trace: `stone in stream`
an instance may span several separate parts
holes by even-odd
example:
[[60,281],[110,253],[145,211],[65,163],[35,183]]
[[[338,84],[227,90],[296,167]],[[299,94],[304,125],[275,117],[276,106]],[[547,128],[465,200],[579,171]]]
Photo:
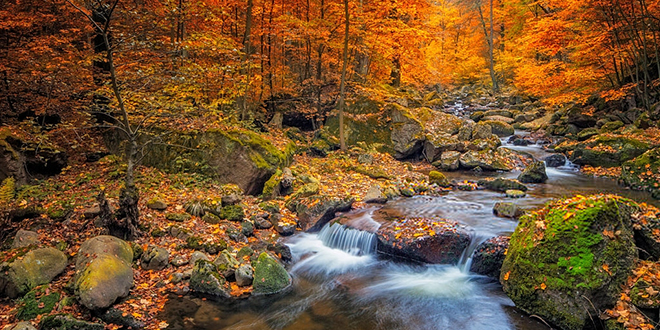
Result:
[[478,274],[494,278],[499,278],[501,269],[509,244],[509,237],[505,236],[498,236],[489,239],[479,245],[473,254],[470,271]]
[[295,198],[288,202],[286,206],[290,210],[294,212],[298,215],[298,227],[305,231],[321,229],[327,222],[334,218],[336,212],[344,212],[350,210],[355,200],[353,197],[348,197],[342,198],[316,195],[304,198]]
[[506,190],[505,193],[508,198],[522,198],[526,196],[526,194],[524,191],[513,189],[508,189],[510,190]]
[[459,261],[463,252],[469,245],[471,238],[467,228],[453,221],[443,219],[409,218],[389,222],[382,225],[376,232],[378,253],[426,263],[447,264],[454,264]]
[[530,164],[518,177],[518,181],[525,183],[543,183],[547,181],[548,177],[546,173],[545,163],[541,161],[537,161]]
[[502,178],[497,178],[490,180],[488,179],[480,180],[477,182],[479,186],[482,186],[487,189],[495,191],[502,192],[513,189],[523,191],[523,192],[529,190],[525,185],[515,180]]
[[387,198],[384,194],[380,186],[380,185],[375,184],[370,187],[366,194],[364,198],[364,202],[367,203],[373,203],[382,204],[387,202]]
[[500,217],[509,218],[517,218],[521,216],[525,213],[522,209],[515,204],[511,202],[497,202],[493,208],[493,212],[496,216]]
[[[67,262],[67,258],[65,254],[58,250],[50,247],[36,249],[30,251],[30,246],[9,251],[9,253],[16,254],[11,262],[7,264],[0,264],[0,295],[4,295],[13,299],[22,296],[29,291],[40,285],[49,283],[66,268]],[[4,256],[0,252],[0,257]]]
[[543,158],[543,161],[545,161],[547,167],[552,168],[560,167],[565,165],[566,163],[566,157],[562,154],[554,154]]
[[536,213],[521,217],[520,222],[510,240],[510,245],[501,270],[500,281],[505,292],[518,308],[530,314],[536,315],[561,329],[580,330],[590,327],[594,318],[602,311],[615,305],[629,276],[632,276],[638,254],[635,244],[631,214],[638,206],[630,200],[612,195],[595,195],[587,197],[578,196],[564,200],[555,201]]
[[254,275],[253,286],[255,295],[268,295],[278,293],[283,291],[290,287],[292,282],[292,278],[280,263],[263,251],[254,265]]

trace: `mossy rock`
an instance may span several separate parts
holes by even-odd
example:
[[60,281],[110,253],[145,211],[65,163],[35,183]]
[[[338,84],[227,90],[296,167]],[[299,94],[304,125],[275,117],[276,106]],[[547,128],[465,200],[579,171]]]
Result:
[[50,313],[54,308],[61,296],[59,292],[48,293],[48,285],[44,285],[35,288],[28,292],[24,297],[20,299],[17,311],[16,318],[20,320],[33,320],[36,316]]
[[85,267],[79,269],[74,284],[75,292],[81,304],[91,310],[103,309],[112,305],[118,298],[127,296],[133,284],[133,271],[130,263],[114,255],[106,254],[101,254],[92,259]]
[[632,273],[637,256],[632,229],[631,214],[638,206],[632,201],[614,195],[595,195],[588,197],[579,196],[550,203],[542,210],[521,217],[519,224],[511,238],[509,249],[503,264],[500,280],[506,293],[520,310],[539,316],[562,329],[581,330],[590,322],[590,315],[598,315],[599,311],[612,307],[619,297],[621,288]]
[[526,193],[523,191],[515,189],[509,189],[505,191],[505,195],[509,198],[522,198],[526,196]]
[[503,137],[513,135],[515,130],[512,125],[509,124],[502,121],[488,120],[486,120],[481,122],[482,123],[491,126],[492,132],[494,134],[500,137]]
[[598,136],[587,141],[581,143],[576,146],[571,155],[571,161],[579,165],[586,165],[606,167],[616,167],[627,161],[634,159],[648,150],[650,146],[649,144],[632,138],[620,136],[619,137],[605,136]]
[[221,219],[233,221],[241,221],[244,219],[245,215],[243,208],[239,205],[229,205],[222,208],[219,213],[219,216]]
[[167,213],[165,217],[166,217],[167,220],[177,222],[184,222],[190,219],[191,217],[191,215],[190,214],[182,213]]
[[653,197],[660,200],[660,148],[656,148],[651,150],[650,150],[630,161],[623,164],[620,178],[623,183],[632,188],[638,190],[644,190],[650,192]]
[[57,314],[55,315],[49,315],[42,318],[39,324],[39,329],[42,330],[104,330],[105,326],[102,324],[89,322],[76,319],[72,316],[68,314]]
[[262,210],[263,210],[271,214],[278,213],[280,212],[280,207],[278,204],[270,202],[263,202],[258,205]]
[[358,173],[359,173],[373,179],[383,179],[390,180],[391,178],[383,169],[377,166],[357,165],[359,166],[352,166],[348,169]]
[[255,252],[251,247],[247,246],[245,246],[238,251],[237,254],[236,258],[238,259],[242,259],[247,256],[247,257],[251,257],[254,253]]
[[13,262],[0,268],[0,289],[2,289],[4,294],[11,298],[18,298],[37,286],[49,283],[52,280],[58,275],[63,272],[67,264],[67,257],[60,251],[56,249],[48,247],[31,250],[32,246],[23,248],[19,248],[19,252],[25,249],[30,251],[19,257],[15,257]]
[[218,297],[229,298],[230,296],[226,286],[226,280],[218,271],[216,265],[206,260],[201,259],[196,261],[193,270],[190,280],[190,286],[193,291]]
[[253,286],[255,295],[267,295],[279,293],[291,286],[292,278],[280,263],[263,251],[254,265],[254,270],[255,268]]
[[283,172],[278,169],[270,178],[265,184],[262,193],[263,199],[270,199],[279,196],[279,188],[282,177]]
[[649,309],[658,309],[660,306],[660,287],[654,286],[649,283],[641,278],[636,281],[632,288],[629,295],[632,303],[636,306],[640,308]]
[[203,221],[209,224],[217,224],[221,222],[221,220],[218,216],[214,214],[209,212],[210,213],[206,213],[202,218],[202,222]]
[[503,178],[496,178],[491,180],[484,179],[477,182],[479,186],[481,186],[487,189],[500,192],[504,192],[512,189],[519,190],[524,192],[529,189],[523,184],[515,180]]
[[429,174],[429,183],[431,184],[435,184],[442,187],[445,187],[450,185],[449,181],[443,173],[436,171],[431,171]]
[[545,162],[541,161],[537,161],[532,163],[526,167],[524,171],[519,175],[517,179],[522,183],[545,183],[548,179],[546,172]]
[[577,137],[579,141],[584,141],[589,139],[590,138],[599,134],[599,130],[596,128],[588,128],[581,131],[577,134]]

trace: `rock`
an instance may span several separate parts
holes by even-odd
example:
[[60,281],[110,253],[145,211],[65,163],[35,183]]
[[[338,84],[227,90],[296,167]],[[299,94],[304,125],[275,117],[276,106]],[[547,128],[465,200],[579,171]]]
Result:
[[132,329],[141,329],[145,327],[144,322],[138,320],[132,315],[124,312],[115,308],[110,308],[98,316],[104,322],[110,324],[118,325],[124,327]]
[[[419,218],[409,218],[389,222],[381,226],[376,233],[377,239],[377,249],[378,253],[426,263],[449,264],[454,264],[458,262],[463,252],[470,242],[470,235],[467,229],[456,222],[448,220],[439,221],[435,219]],[[418,228],[429,228],[419,235]]]
[[487,116],[483,118],[482,117],[482,122],[486,122],[485,123],[492,121],[502,122],[508,124],[512,124],[516,121],[512,118],[506,117],[495,115],[497,116]]
[[592,127],[596,125],[597,119],[591,114],[587,112],[583,111],[583,109],[579,107],[575,106],[576,107],[570,108],[567,112],[567,116],[566,123],[574,125],[580,128],[587,128]]
[[161,270],[167,267],[169,258],[169,251],[163,248],[155,246],[149,246],[146,251],[142,254],[141,259],[141,268],[148,270]]
[[49,292],[48,285],[43,285],[35,288],[28,292],[24,297],[19,300],[16,316],[17,319],[25,321],[35,319],[38,315],[49,314],[55,307],[55,306],[59,301],[61,296],[59,292]]
[[562,154],[554,154],[543,158],[543,161],[545,161],[547,167],[554,168],[564,166],[566,163],[566,157]]
[[202,217],[202,221],[203,221],[209,224],[217,224],[221,222],[221,219],[213,213],[208,212]]
[[369,165],[373,164],[374,158],[372,154],[366,153],[364,154],[360,154],[358,157],[358,162],[362,164]]
[[468,120],[459,128],[458,137],[459,141],[470,141],[472,138],[473,132],[475,128],[476,123],[475,125],[474,121]]
[[254,223],[256,228],[259,229],[268,229],[272,227],[273,225],[270,221],[262,216],[258,216],[254,218]]
[[657,285],[653,285],[641,277],[634,283],[629,295],[632,303],[636,306],[640,308],[647,309],[658,309],[660,306],[660,300],[658,294],[660,289]]
[[446,187],[450,185],[449,181],[446,177],[445,175],[440,172],[436,171],[431,171],[429,174],[429,183],[431,184],[435,184],[441,187]]
[[493,134],[492,128],[489,124],[485,123],[477,123],[474,128],[472,135],[472,139],[476,140],[477,139],[486,139],[490,138]]
[[373,203],[382,204],[387,202],[387,198],[384,194],[380,186],[380,185],[375,184],[370,187],[366,194],[364,198],[364,202],[367,203]]
[[268,295],[278,293],[283,291],[291,286],[292,281],[291,277],[281,264],[280,264],[273,258],[263,251],[254,265],[254,277],[253,286],[255,295]]
[[526,196],[526,194],[524,191],[513,189],[509,189],[505,191],[505,195],[510,198],[522,198]]
[[568,200],[560,200],[550,204],[537,213],[522,217],[518,226],[512,236],[507,254],[502,267],[500,279],[505,292],[521,310],[538,316],[561,329],[581,330],[592,325],[593,316],[615,304],[628,277],[632,275],[637,257],[630,215],[634,207],[634,202],[617,196],[609,195],[595,195],[588,197],[577,196]]
[[470,271],[482,275],[499,279],[501,267],[506,255],[509,244],[509,237],[503,236],[498,236],[489,239],[479,245],[473,254]]
[[[625,162],[622,167],[620,181],[624,184],[636,190],[641,190],[648,191],[655,199],[660,199],[660,179],[657,175],[660,171],[660,148],[656,148],[648,151],[632,160]],[[655,175],[648,175],[648,173],[657,174]]]
[[406,109],[398,109],[391,112],[394,117],[391,118],[395,124],[393,124],[391,134],[391,139],[394,151],[394,157],[397,159],[406,159],[418,153],[422,150],[425,138],[424,133],[424,129],[421,123],[409,114]]
[[33,206],[27,206],[25,207],[21,207],[14,209],[10,210],[8,215],[11,220],[11,222],[15,223],[20,222],[27,219],[33,219],[41,216],[46,211],[41,208]]
[[478,181],[478,185],[490,190],[501,192],[504,192],[511,189],[519,190],[523,191],[527,191],[529,189],[525,185],[515,180],[502,178],[494,178],[496,179],[488,180],[486,179]]
[[77,254],[76,267],[77,272],[74,279],[74,290],[81,304],[91,310],[103,309],[112,305],[118,298],[127,296],[133,284],[133,272],[131,265],[133,258],[133,250],[127,242],[112,236],[102,236],[93,237],[82,244]]
[[400,190],[402,196],[407,197],[413,197],[415,194],[414,190],[410,188],[404,188]]
[[163,211],[167,209],[168,205],[167,203],[161,200],[156,199],[152,199],[147,203],[147,207],[151,209],[159,211]]
[[515,204],[511,202],[497,202],[493,208],[493,212],[496,216],[500,217],[511,218],[517,218],[523,215],[524,211]]
[[168,231],[172,237],[177,238],[183,240],[187,240],[191,235],[190,231],[184,228],[183,228],[176,226],[172,226],[168,228]]
[[0,293],[14,299],[23,295],[34,288],[40,285],[49,283],[66,268],[67,262],[67,258],[65,254],[54,248],[47,247],[30,251],[21,256],[28,248],[20,248],[12,252],[19,253],[18,258],[9,264],[0,264]]
[[210,261],[209,257],[204,253],[199,251],[194,251],[191,255],[190,261],[189,263],[194,265],[195,264],[197,260],[201,260]]
[[226,250],[223,250],[213,262],[214,265],[216,265],[218,271],[226,278],[234,276],[235,271],[240,264],[237,259]]
[[215,264],[201,259],[196,261],[190,280],[190,288],[196,292],[223,298],[230,298],[230,294],[225,285],[226,281],[224,277],[219,273]]
[[581,131],[577,134],[578,141],[584,141],[590,139],[590,138],[599,134],[599,130],[597,128],[591,127],[592,128],[587,128]]
[[242,202],[243,198],[244,197],[239,194],[235,193],[231,193],[221,197],[221,204],[223,207],[231,205],[236,205]]
[[177,222],[184,222],[190,219],[191,217],[191,215],[186,213],[167,213],[165,217],[166,217],[167,220]]
[[329,221],[334,218],[336,212],[344,212],[350,210],[355,199],[351,197],[340,198],[325,196],[314,196],[306,198],[298,199],[293,199],[287,204],[287,208],[294,212],[298,215],[298,226],[304,231],[310,231],[319,230]]
[[487,171],[510,171],[513,167],[507,163],[508,159],[504,157],[500,150],[494,152],[487,150],[481,151],[469,151],[460,156],[459,160],[461,168],[468,169],[473,169],[477,167]]
[[[180,267],[188,264],[189,262],[189,261],[185,256],[181,255],[178,255],[173,258],[172,259],[170,263],[175,267]],[[199,251],[194,251],[197,252]]]
[[38,329],[33,326],[32,326],[30,322],[23,321],[13,325],[8,325],[4,327],[3,326],[3,330],[36,330]]
[[219,215],[220,218],[232,221],[241,221],[244,219],[245,215],[244,211],[242,207],[238,205],[227,205],[229,206],[225,206],[220,210]]
[[515,130],[512,125],[509,124],[505,122],[492,120],[481,121],[480,123],[489,125],[490,126],[492,130],[492,134],[494,134],[500,137],[503,137],[513,135]]
[[100,215],[101,211],[100,212],[100,208],[98,205],[85,209],[83,212],[83,216],[87,219],[91,219],[95,218]]
[[41,244],[39,238],[39,234],[33,231],[29,231],[21,229],[19,229],[15,236],[11,246],[12,249],[29,246],[32,245],[37,246]]
[[254,254],[254,250],[250,247],[248,246],[246,246],[242,248],[237,252],[236,258],[242,260],[245,256],[250,257]]
[[248,286],[252,284],[254,276],[252,268],[250,265],[243,264],[237,269],[235,274],[236,280],[237,285],[241,287]]
[[559,147],[554,150],[561,152],[566,152],[573,148],[573,152],[571,155],[571,161],[578,165],[586,165],[606,167],[613,167],[620,166],[625,162],[633,159],[641,155],[649,149],[649,144],[632,138],[624,137],[598,136],[575,146]]
[[495,116],[499,117],[508,118],[510,119],[513,118],[513,114],[511,111],[503,109],[496,109],[492,110],[489,110],[485,112],[484,113],[484,117],[491,117]]
[[272,243],[267,246],[267,250],[274,252],[283,262],[287,263],[292,261],[293,257],[289,247],[281,242],[276,242],[278,243]]
[[438,167],[444,171],[454,171],[459,170],[461,153],[456,151],[449,151],[442,153],[441,158],[438,164],[434,163],[434,166]]
[[254,231],[254,224],[251,222],[246,220],[241,223],[241,233],[247,237],[252,236]]
[[547,182],[548,178],[545,167],[545,163],[541,161],[537,161],[539,162],[534,162],[529,165],[517,178],[519,182],[526,183],[542,183]]
[[55,315],[50,315],[43,317],[39,323],[39,330],[44,330],[104,330],[105,326],[101,324],[84,321],[73,318],[70,314],[57,314]]
[[602,127],[601,125],[600,132],[603,133],[608,133],[613,132],[625,126],[625,124],[621,121],[613,121],[605,123]]
[[179,272],[175,272],[177,273],[173,273],[170,278],[170,282],[174,284],[177,284],[183,281],[184,279],[184,274]]
[[247,242],[247,237],[241,232],[243,231],[233,228],[228,228],[226,232],[227,236],[232,240],[236,242]]
[[458,140],[457,136],[453,136],[436,134],[437,135],[428,135],[425,142],[424,147],[423,154],[428,161],[432,163],[439,160],[442,154],[451,151],[458,151],[463,152],[467,150],[466,144],[469,142],[463,141]]
[[275,230],[282,236],[290,236],[294,234],[296,229],[296,225],[291,223],[281,222],[280,220],[275,226]]

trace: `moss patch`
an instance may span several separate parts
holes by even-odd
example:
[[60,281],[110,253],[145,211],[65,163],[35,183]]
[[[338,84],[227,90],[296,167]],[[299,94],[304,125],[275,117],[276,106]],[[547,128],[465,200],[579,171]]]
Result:
[[21,299],[20,299],[16,317],[20,320],[29,320],[33,319],[38,315],[50,313],[60,299],[60,293],[56,292],[48,293],[48,285],[40,286],[35,288],[29,292]]
[[280,292],[290,286],[292,279],[283,266],[279,264],[276,260],[265,253],[261,253],[254,267],[255,269],[254,280],[253,285],[255,294],[272,294]]

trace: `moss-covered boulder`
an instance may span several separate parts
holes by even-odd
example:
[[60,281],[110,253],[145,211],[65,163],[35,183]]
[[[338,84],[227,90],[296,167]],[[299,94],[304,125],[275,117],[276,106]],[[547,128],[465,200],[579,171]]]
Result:
[[548,179],[546,172],[545,162],[541,161],[537,161],[532,163],[528,165],[522,173],[517,178],[519,182],[526,183],[545,183]]
[[638,157],[623,164],[620,180],[625,184],[630,187],[637,190],[645,190],[650,192],[655,199],[660,199],[660,148],[656,148],[646,152]]
[[428,134],[424,146],[424,154],[428,161],[432,162],[440,160],[444,153],[455,151],[462,152],[466,152],[468,142],[459,140],[458,135],[438,134]]
[[509,198],[522,198],[526,196],[526,194],[524,191],[515,189],[509,189],[505,191],[505,195]]
[[229,205],[220,209],[219,216],[222,219],[224,219],[232,221],[241,221],[245,218],[245,213],[243,207],[239,205]]
[[443,152],[440,158],[440,160],[433,163],[434,166],[444,171],[455,171],[459,169],[460,165],[460,159],[461,153],[457,151],[449,151],[447,152]]
[[219,254],[213,262],[217,268],[217,271],[221,274],[226,278],[233,276],[240,263],[229,251],[225,249]]
[[393,220],[380,226],[376,232],[378,253],[419,262],[443,264],[454,264],[458,262],[463,252],[469,245],[471,238],[467,228],[453,221],[443,219],[415,218]]
[[496,216],[500,217],[509,218],[518,218],[524,214],[524,210],[514,203],[510,202],[497,202],[493,208],[493,212]]
[[460,162],[460,167],[464,169],[473,169],[477,167],[487,171],[511,171],[514,167],[510,164],[510,160],[505,156],[501,150],[494,151],[486,150],[480,151],[469,151],[461,155],[459,162]]
[[118,298],[127,296],[133,284],[133,272],[131,265],[133,258],[133,250],[128,243],[115,237],[102,235],[90,239],[83,243],[77,255],[76,266],[77,272],[74,279],[74,291],[80,303],[89,309],[94,310],[106,308],[112,305]]
[[191,215],[187,213],[167,213],[165,216],[166,219],[170,221],[177,222],[184,222],[190,219],[191,217]]
[[229,298],[230,296],[225,278],[219,273],[215,264],[205,260],[201,259],[196,261],[190,280],[190,288],[194,291],[200,293],[222,298]]
[[85,321],[77,319],[72,316],[68,314],[57,314],[47,316],[41,319],[39,323],[39,329],[42,330],[104,330],[105,326],[102,324],[90,322]]
[[35,318],[36,316],[50,313],[60,299],[61,295],[57,292],[49,292],[47,284],[35,288],[30,291],[19,301],[16,316],[18,320],[30,320]]
[[600,131],[602,133],[608,133],[613,132],[625,126],[625,125],[622,121],[616,120],[618,121],[611,121],[606,123],[601,126]]
[[26,247],[10,251],[10,255],[17,253],[11,262],[0,263],[0,294],[13,298],[20,297],[32,289],[40,285],[49,283],[66,268],[67,262],[67,258],[65,254],[58,250],[50,247],[36,249],[23,253],[32,247]]
[[648,143],[637,140],[633,138],[620,136],[597,136],[587,141],[582,142],[575,146],[559,146],[556,150],[563,152],[572,150],[570,157],[571,161],[579,165],[586,165],[606,167],[616,167],[627,161],[631,160],[641,155],[648,150],[650,146]]
[[480,123],[489,125],[492,129],[492,133],[500,137],[503,137],[513,135],[515,130],[513,126],[507,123],[502,121],[490,120],[486,120],[481,122]]
[[298,227],[305,231],[314,231],[319,230],[329,221],[334,218],[336,212],[345,212],[350,210],[355,200],[355,197],[346,197],[342,198],[326,196],[316,195],[308,198],[293,199],[286,204],[287,208],[298,215]]
[[637,207],[632,201],[614,195],[596,195],[588,197],[578,196],[548,204],[544,209],[522,217],[519,224],[511,238],[509,249],[503,264],[500,278],[504,291],[522,311],[539,316],[562,329],[581,330],[591,322],[590,318],[607,308],[612,307],[618,298],[623,284],[632,272],[637,255],[633,237],[631,214]]
[[505,192],[507,190],[514,189],[523,191],[527,191],[529,189],[525,185],[515,180],[498,177],[494,179],[484,179],[477,181],[478,185],[490,190],[501,192]]
[[[265,183],[279,168],[287,166],[291,161],[296,148],[294,143],[289,143],[284,150],[280,150],[269,141],[267,137],[252,131],[241,129],[211,129],[204,131],[168,131],[164,135],[165,143],[151,145],[150,152],[146,154],[143,163],[169,172],[196,172],[210,176],[222,182],[237,184],[246,193],[252,195],[261,194]],[[123,137],[117,132],[111,132],[105,135],[106,146],[114,153],[121,153]]]
[[443,173],[436,171],[431,171],[429,174],[429,183],[431,184],[435,184],[442,187],[445,187],[450,185],[449,181]]
[[280,263],[265,252],[264,252],[259,255],[258,259],[254,264],[254,275],[253,286],[255,295],[267,295],[281,292],[290,287],[292,282],[292,278]]

